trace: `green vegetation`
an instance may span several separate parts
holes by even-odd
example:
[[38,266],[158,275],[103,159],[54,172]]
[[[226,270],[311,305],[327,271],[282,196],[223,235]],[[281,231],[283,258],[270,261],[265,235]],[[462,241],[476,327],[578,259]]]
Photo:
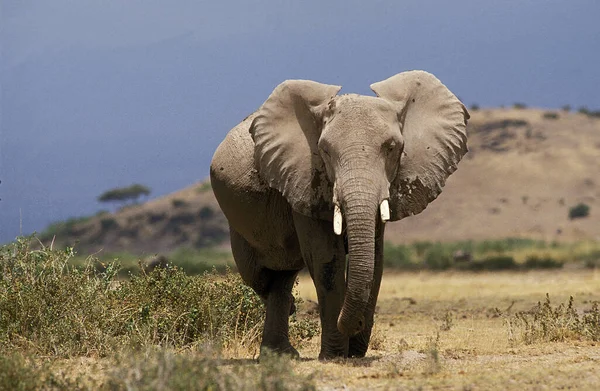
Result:
[[600,244],[593,242],[567,243],[550,242],[521,238],[508,238],[500,240],[462,241],[444,243],[424,241],[418,241],[408,245],[394,245],[386,242],[384,249],[384,261],[386,267],[407,270],[444,270],[449,269],[479,271],[543,269],[561,268],[567,262],[583,262],[588,268],[600,267]]
[[591,118],[600,118],[600,110],[594,111],[589,110],[587,107],[583,106],[577,111],[581,114],[583,114]]
[[189,204],[184,200],[175,198],[171,200],[171,203],[174,208],[179,208],[187,206]]
[[527,107],[525,103],[524,103],[517,102],[513,104],[513,108],[518,109],[525,109]]
[[565,111],[566,112],[570,112],[571,110],[571,106],[567,104],[567,105],[562,106],[561,110]]
[[200,193],[204,193],[212,190],[212,186],[210,181],[206,181],[202,183],[201,183],[196,190],[196,191]]
[[545,342],[551,342],[571,340],[581,340],[600,341],[600,310],[598,302],[593,302],[591,309],[581,316],[573,306],[574,301],[572,295],[567,305],[562,303],[555,307],[552,306],[549,295],[546,293],[546,298],[543,304],[539,302],[531,311],[518,313],[511,321],[511,325],[522,330],[521,338],[525,343],[530,344],[542,341]]
[[136,202],[142,196],[148,196],[151,192],[150,188],[140,184],[134,184],[127,187],[111,189],[101,194],[98,198],[98,202],[125,202],[130,201]]
[[[119,265],[115,262],[105,263],[103,272],[97,273],[94,263],[99,262],[90,257],[84,266],[72,266],[69,261],[74,256],[72,247],[59,251],[46,248],[30,250],[29,239],[21,238],[15,242],[0,248],[0,356],[17,350],[33,354],[61,357],[88,356],[105,356],[119,352],[124,348],[142,349],[157,346],[177,349],[190,348],[206,343],[219,348],[234,348],[257,349],[265,311],[260,298],[233,273],[205,273],[199,276],[189,276],[176,267],[156,268],[152,273],[143,273],[126,280],[117,280]],[[316,334],[316,322],[291,316],[290,337],[296,345]]]
[[572,219],[587,217],[588,216],[590,211],[590,207],[587,205],[583,203],[579,203],[569,209],[569,218]]
[[479,105],[474,103],[475,104],[472,104],[469,110],[472,111],[478,111],[480,109]]
[[39,238],[43,241],[52,240],[52,238],[56,236],[59,237],[73,235],[77,234],[78,230],[77,226],[85,223],[91,220],[93,217],[100,216],[107,214],[109,212],[102,210],[97,212],[95,216],[89,216],[73,217],[66,220],[52,223],[42,232],[39,234]]
[[[123,280],[118,280],[119,266],[117,262],[104,263],[90,256],[84,264],[72,265],[73,249],[55,250],[44,247],[37,249],[30,248],[31,238],[20,238],[13,243],[0,247],[0,390],[123,390],[128,389],[147,390],[162,389],[179,390],[198,389],[233,390],[267,389],[278,390],[315,390],[312,376],[294,374],[288,358],[262,355],[260,364],[226,366],[219,358],[221,351],[257,352],[265,312],[261,299],[234,274],[205,273],[198,276],[188,276],[178,268],[170,265]],[[319,332],[316,320],[294,314],[290,319],[290,338],[297,347]],[[82,369],[80,361],[62,360],[83,357],[97,360],[99,366],[92,371]],[[66,374],[61,362],[73,365]],[[102,264],[102,271],[97,271],[96,264]]]
[[543,113],[543,118],[548,119],[554,120],[559,118],[559,114],[555,112],[547,112]]

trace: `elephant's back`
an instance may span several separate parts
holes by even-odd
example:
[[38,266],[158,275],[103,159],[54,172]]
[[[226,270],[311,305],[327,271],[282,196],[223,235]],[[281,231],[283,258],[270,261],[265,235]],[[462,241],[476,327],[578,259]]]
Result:
[[254,159],[254,143],[249,132],[250,125],[256,116],[256,112],[247,117],[238,125],[231,129],[214,153],[210,169],[211,181],[223,183],[236,190],[255,191],[259,192],[265,191],[267,186],[261,181],[255,168]]

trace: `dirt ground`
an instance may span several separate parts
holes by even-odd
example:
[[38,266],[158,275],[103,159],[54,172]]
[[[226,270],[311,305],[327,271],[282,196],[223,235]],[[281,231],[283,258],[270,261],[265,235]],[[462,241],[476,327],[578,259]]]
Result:
[[[567,342],[537,342],[526,345],[521,338],[521,330],[510,325],[511,314],[531,309],[549,293],[553,306],[566,301],[573,295],[576,309],[581,312],[590,308],[594,300],[600,300],[600,270],[572,270],[568,271],[537,271],[525,273],[417,273],[385,274],[379,301],[372,347],[364,359],[322,363],[317,360],[319,341],[318,336],[300,351],[302,360],[293,364],[297,372],[303,374],[313,373],[320,389],[330,390],[347,389],[461,389],[465,390],[520,389],[548,390],[553,389],[600,389],[600,347],[598,343],[574,340]],[[302,298],[309,300],[317,300],[310,278],[303,277],[298,288]]]

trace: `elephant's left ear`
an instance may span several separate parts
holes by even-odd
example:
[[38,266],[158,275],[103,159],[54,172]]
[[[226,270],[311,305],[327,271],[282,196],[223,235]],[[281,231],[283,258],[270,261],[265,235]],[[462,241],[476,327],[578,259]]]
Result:
[[404,141],[404,151],[401,157],[397,175],[390,188],[391,220],[398,220],[410,215],[418,214],[440,194],[447,178],[457,169],[457,164],[468,150],[467,143],[466,123],[469,118],[468,111],[455,95],[432,74],[422,71],[408,71],[371,85],[371,89],[379,96],[397,105]]

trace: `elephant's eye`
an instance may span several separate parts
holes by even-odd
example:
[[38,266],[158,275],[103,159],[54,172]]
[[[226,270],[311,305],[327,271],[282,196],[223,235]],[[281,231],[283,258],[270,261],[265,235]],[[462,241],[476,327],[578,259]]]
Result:
[[398,142],[395,140],[388,140],[383,144],[382,148],[385,152],[390,153],[394,151],[397,147],[398,146]]

